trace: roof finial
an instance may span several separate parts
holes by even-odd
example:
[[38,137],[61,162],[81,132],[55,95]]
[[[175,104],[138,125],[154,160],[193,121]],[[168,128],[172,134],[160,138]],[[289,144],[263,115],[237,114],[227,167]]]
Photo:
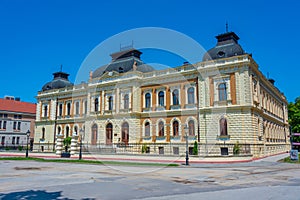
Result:
[[62,63],[60,67],[60,72],[62,72]]
[[226,33],[228,33],[228,22],[226,20]]

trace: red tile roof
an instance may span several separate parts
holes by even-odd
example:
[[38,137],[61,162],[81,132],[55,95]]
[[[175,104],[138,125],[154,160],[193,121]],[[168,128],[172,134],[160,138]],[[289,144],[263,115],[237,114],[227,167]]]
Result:
[[0,98],[0,111],[6,111],[13,112],[26,113],[35,114],[36,112],[36,104],[32,103],[17,101],[13,100],[3,99]]

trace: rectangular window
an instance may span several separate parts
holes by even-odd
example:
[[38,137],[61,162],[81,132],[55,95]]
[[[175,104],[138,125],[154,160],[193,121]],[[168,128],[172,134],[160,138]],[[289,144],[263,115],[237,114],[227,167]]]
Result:
[[13,122],[13,130],[16,130],[17,124],[17,122]]
[[113,98],[111,95],[108,100],[108,108],[109,110],[113,110]]
[[18,119],[22,119],[22,115],[18,115]]
[[3,113],[0,113],[0,118],[3,118]]
[[46,104],[44,107],[44,117],[47,117],[48,115],[48,106]]
[[67,115],[69,116],[71,113],[71,103],[67,103]]
[[18,115],[14,115],[14,119],[17,119],[18,117]]
[[17,137],[16,145],[17,143],[18,145],[20,141],[20,137]]
[[0,129],[2,129],[2,121],[0,121]]
[[2,136],[1,143],[2,147],[5,143],[5,136]]
[[164,147],[159,147],[159,154],[162,155],[164,154]]
[[78,115],[79,115],[80,104],[81,103],[77,102],[75,104],[75,114]]
[[18,128],[16,129],[21,130],[21,122],[18,122]]
[[228,148],[224,147],[221,147],[221,155],[222,155],[225,156],[223,155],[228,155]]
[[8,118],[8,114],[4,114],[4,118]]
[[175,155],[179,155],[179,147],[173,147],[173,154]]
[[8,122],[4,121],[3,122],[3,129],[6,129],[6,123]]
[[84,104],[84,114],[87,114],[87,101],[85,101]]
[[15,137],[12,137],[12,144],[15,144]]

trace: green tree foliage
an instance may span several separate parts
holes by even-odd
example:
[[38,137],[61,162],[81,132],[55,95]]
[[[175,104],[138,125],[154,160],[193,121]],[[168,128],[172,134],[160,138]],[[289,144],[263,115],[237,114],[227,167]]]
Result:
[[239,155],[240,153],[240,146],[238,141],[234,144],[233,151],[234,156],[235,155]]
[[198,145],[197,141],[194,142],[193,151],[193,155],[198,155]]
[[289,103],[288,107],[289,123],[292,128],[292,132],[295,133],[300,133],[300,97],[298,97],[297,99],[296,97],[295,103],[291,102]]
[[65,148],[65,152],[68,152],[68,148],[70,147],[71,143],[71,137],[68,137],[63,140],[63,144]]

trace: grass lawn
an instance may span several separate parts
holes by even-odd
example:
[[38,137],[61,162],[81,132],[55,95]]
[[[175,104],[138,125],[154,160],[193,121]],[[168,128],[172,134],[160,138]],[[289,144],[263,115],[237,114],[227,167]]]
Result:
[[114,165],[133,166],[151,166],[170,167],[175,167],[179,166],[179,164],[171,163],[172,164],[154,163],[148,163],[130,162],[126,162],[110,161],[106,161],[88,160],[83,160],[65,159],[49,159],[39,158],[27,157],[29,158],[21,157],[1,157],[0,160],[14,160],[19,161],[17,160],[23,161],[25,160],[43,162],[51,162],[70,163],[91,164],[106,165]]
[[290,159],[290,157],[287,157],[281,160],[281,162],[291,163],[300,164],[300,154],[298,154],[298,160],[295,161]]

